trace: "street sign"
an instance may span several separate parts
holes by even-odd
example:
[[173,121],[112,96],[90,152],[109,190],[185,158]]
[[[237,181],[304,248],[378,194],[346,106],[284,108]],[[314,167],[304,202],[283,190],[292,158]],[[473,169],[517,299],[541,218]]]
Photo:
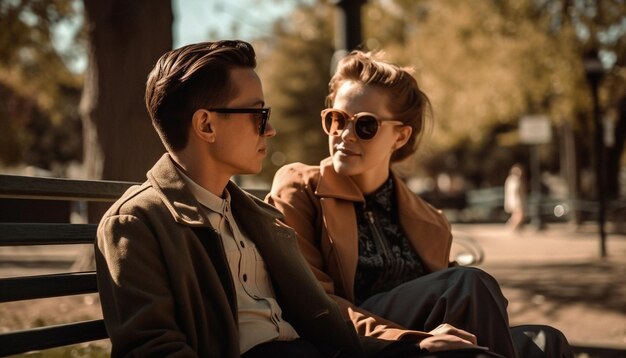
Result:
[[550,142],[552,134],[551,124],[549,118],[544,115],[527,115],[520,118],[519,125],[519,133],[520,141],[525,144],[544,144]]

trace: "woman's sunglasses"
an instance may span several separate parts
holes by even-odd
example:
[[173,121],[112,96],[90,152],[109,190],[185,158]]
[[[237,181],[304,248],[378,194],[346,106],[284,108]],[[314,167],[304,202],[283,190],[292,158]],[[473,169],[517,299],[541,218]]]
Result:
[[240,113],[253,114],[255,119],[259,124],[259,135],[264,135],[266,128],[267,123],[269,119],[271,111],[271,107],[267,107],[265,108],[213,108],[208,110],[213,112],[230,114],[228,113]]
[[354,122],[354,130],[357,137],[362,140],[370,140],[376,135],[380,126],[384,124],[403,125],[405,124],[403,122],[395,120],[381,120],[375,115],[371,113],[365,112],[358,113],[352,116],[341,110],[332,108],[328,108],[321,112],[322,125],[325,132],[330,136],[340,136],[347,126],[350,121]]

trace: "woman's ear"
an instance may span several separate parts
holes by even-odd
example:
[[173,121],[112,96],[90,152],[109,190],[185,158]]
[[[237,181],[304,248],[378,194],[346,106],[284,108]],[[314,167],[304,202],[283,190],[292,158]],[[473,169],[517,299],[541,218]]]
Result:
[[212,144],[215,140],[215,131],[212,113],[203,109],[199,109],[194,112],[192,118],[191,125],[192,133],[199,139],[207,142]]
[[412,132],[412,127],[408,125],[402,125],[404,126],[400,126],[396,127],[398,135],[394,144],[394,150],[398,149],[405,145],[407,143],[411,136]]

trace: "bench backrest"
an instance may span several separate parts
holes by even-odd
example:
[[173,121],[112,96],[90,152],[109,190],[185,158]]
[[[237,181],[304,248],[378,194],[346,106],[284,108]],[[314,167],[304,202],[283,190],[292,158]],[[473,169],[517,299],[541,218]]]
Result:
[[[0,199],[57,200],[72,202],[114,202],[131,186],[138,183],[95,180],[80,180],[0,175]],[[9,355],[104,339],[108,337],[102,318],[51,326],[37,327],[23,330],[0,333],[0,356]],[[0,303],[93,293],[97,293],[96,271],[68,272],[31,276],[6,277],[0,278]],[[96,236],[97,223],[79,224],[69,223],[69,216],[67,223],[0,222],[0,246],[60,245],[93,244]],[[267,190],[250,190],[253,194],[263,198]]]
[[[59,179],[0,175],[0,198],[42,200],[85,201],[114,201],[134,183]],[[108,336],[102,319],[39,327],[0,334],[0,355],[7,355],[62,346],[107,338]],[[97,292],[96,271],[70,272],[32,276],[0,278],[0,302],[38,299],[92,293]],[[0,223],[0,246],[14,246],[76,244],[93,244],[95,237],[97,224],[71,224],[68,217],[68,223]]]

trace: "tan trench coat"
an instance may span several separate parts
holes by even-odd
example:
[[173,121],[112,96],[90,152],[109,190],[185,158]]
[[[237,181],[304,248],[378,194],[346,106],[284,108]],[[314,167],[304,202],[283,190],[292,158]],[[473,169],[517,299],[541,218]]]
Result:
[[[364,202],[363,195],[351,179],[335,172],[330,158],[326,158],[317,166],[310,166],[298,163],[288,165],[280,169],[275,176],[271,191],[266,200],[285,214],[285,223],[296,231],[300,248],[318,280],[329,295],[338,303],[353,322],[359,334],[394,340],[408,335],[418,339],[430,336],[427,333],[407,330],[391,322],[360,309],[354,303],[354,283],[358,258],[358,247],[357,224],[354,202]],[[440,211],[436,210],[418,197],[392,172],[394,183],[396,188],[400,223],[409,240],[420,257],[427,271],[431,272],[449,267],[449,258],[452,240],[450,225]]]

